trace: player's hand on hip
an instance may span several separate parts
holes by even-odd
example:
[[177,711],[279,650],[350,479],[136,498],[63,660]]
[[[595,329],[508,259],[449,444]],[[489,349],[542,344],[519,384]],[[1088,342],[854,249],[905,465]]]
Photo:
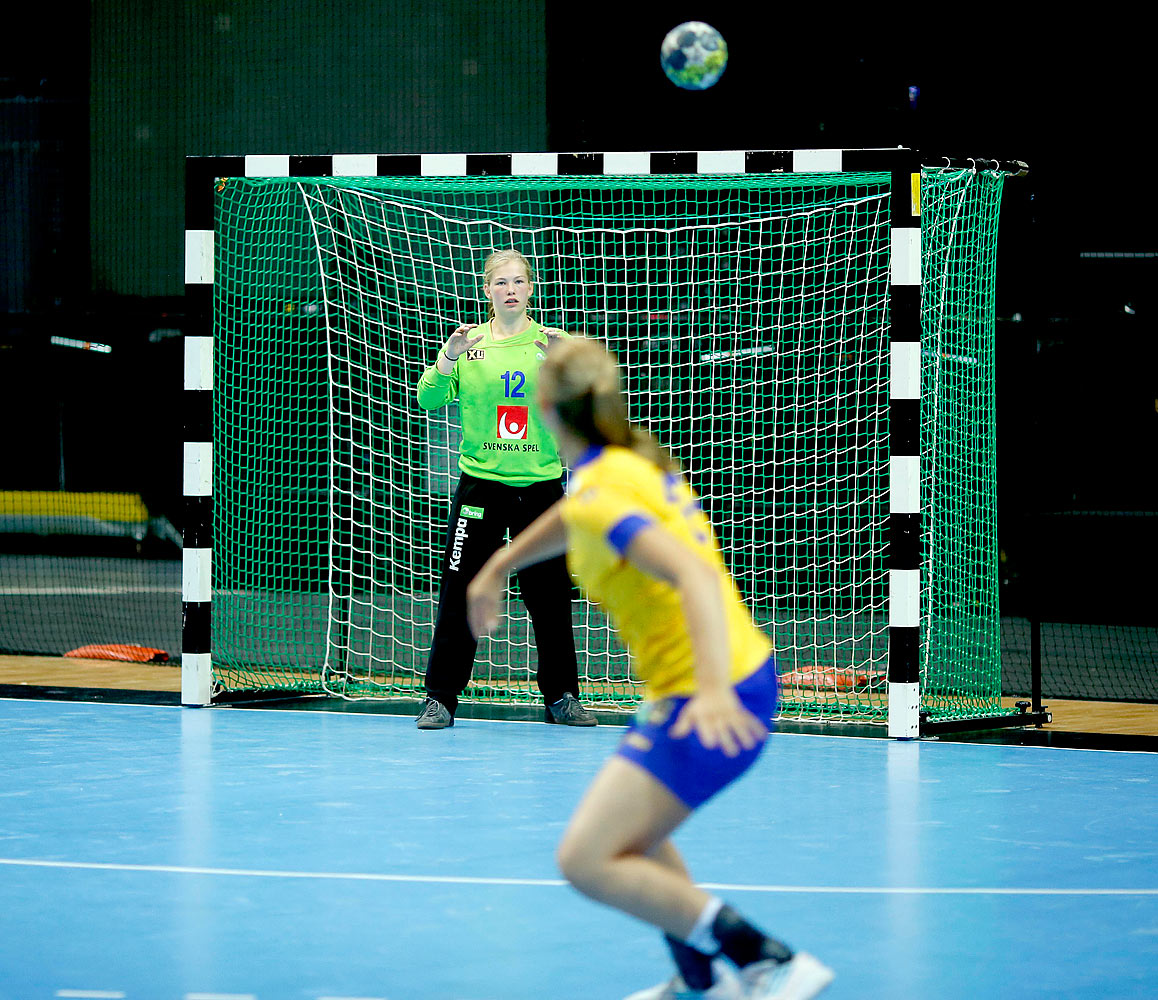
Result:
[[698,693],[685,704],[670,731],[673,738],[683,738],[693,731],[707,749],[718,747],[728,756],[735,756],[740,752],[757,746],[768,734],[767,727],[740,702],[733,689],[729,687],[716,691]]
[[478,327],[478,323],[460,324],[448,339],[443,348],[443,352],[449,361],[453,361],[482,340],[484,335],[480,334],[472,338],[469,332]]

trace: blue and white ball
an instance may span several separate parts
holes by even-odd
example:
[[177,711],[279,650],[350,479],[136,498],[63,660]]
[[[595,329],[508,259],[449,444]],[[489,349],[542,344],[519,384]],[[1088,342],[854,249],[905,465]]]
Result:
[[720,79],[727,65],[728,55],[727,45],[717,30],[710,25],[699,21],[690,21],[679,25],[668,32],[661,46],[661,64],[666,75],[677,86],[690,90],[703,90],[712,86]]

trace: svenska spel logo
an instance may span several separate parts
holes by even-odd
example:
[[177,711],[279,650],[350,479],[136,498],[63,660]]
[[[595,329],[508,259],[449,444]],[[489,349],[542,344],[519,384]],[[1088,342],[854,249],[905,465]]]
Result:
[[527,439],[527,431],[529,408],[525,406],[509,405],[498,405],[497,410],[497,435],[499,439],[508,440]]

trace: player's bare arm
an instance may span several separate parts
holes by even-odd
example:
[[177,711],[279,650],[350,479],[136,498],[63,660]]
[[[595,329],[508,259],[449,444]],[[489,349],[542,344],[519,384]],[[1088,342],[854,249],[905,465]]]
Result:
[[467,588],[467,617],[472,634],[477,638],[495,631],[498,623],[498,609],[505,583],[510,574],[533,564],[563,555],[566,551],[566,531],[561,512],[563,501],[559,501],[546,511],[506,547],[500,549],[491,556]]
[[728,756],[735,756],[741,748],[750,749],[768,733],[766,727],[742,705],[732,686],[729,673],[730,653],[723,600],[717,574],[699,555],[658,525],[650,525],[636,533],[624,553],[627,560],[644,572],[671,585],[679,594],[694,653],[697,693],[685,706],[672,730],[672,736],[682,737],[694,730],[706,747],[719,746]]

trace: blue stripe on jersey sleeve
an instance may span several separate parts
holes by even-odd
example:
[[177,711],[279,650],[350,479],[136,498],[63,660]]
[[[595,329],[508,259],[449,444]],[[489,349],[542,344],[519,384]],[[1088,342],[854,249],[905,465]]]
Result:
[[648,519],[639,515],[632,514],[623,518],[610,529],[607,536],[608,542],[620,555],[624,555],[632,540],[639,531],[653,523]]

